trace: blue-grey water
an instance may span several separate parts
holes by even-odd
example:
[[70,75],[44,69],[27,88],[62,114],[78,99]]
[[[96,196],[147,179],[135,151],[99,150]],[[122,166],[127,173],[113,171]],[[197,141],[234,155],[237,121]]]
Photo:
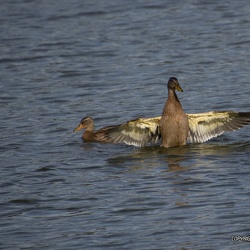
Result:
[[250,111],[249,103],[250,89],[250,5],[248,0],[236,1],[163,1],[119,0],[115,1],[79,0],[42,1],[12,0],[2,2],[0,6],[0,102],[1,122],[0,147],[1,163],[0,186],[0,249],[141,249],[250,249],[250,244],[245,237],[232,241],[233,236],[250,236],[250,126],[233,133],[227,133],[204,144],[193,144],[181,148],[163,149],[158,146],[150,146],[142,149],[120,144],[82,143],[81,133],[71,133],[83,116],[91,115],[95,119],[96,129],[109,125],[118,124],[140,116],[147,117],[160,115],[167,96],[167,82],[169,77],[176,76],[185,92],[178,94],[186,113],[196,113],[214,110]]

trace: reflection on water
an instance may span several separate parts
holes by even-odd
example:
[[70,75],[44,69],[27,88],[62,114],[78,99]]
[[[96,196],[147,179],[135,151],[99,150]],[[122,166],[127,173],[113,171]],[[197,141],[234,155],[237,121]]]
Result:
[[182,166],[182,164],[181,163],[187,159],[188,146],[182,146],[184,147],[168,148],[169,149],[161,148],[159,151],[160,154],[164,154],[165,155],[165,159],[167,163],[169,169],[167,171],[185,170],[186,169],[189,167],[185,166],[187,167]]
[[141,169],[159,167],[159,159],[161,159],[161,167],[163,162],[166,167],[165,171],[187,170],[188,168],[195,167],[203,167],[209,164],[211,167],[211,161],[214,158],[222,157],[221,158],[229,156],[232,152],[239,151],[237,152],[246,151],[250,146],[250,142],[239,142],[228,144],[217,142],[208,142],[203,144],[188,144],[182,147],[166,148],[168,149],[158,146],[152,146],[141,148],[127,147],[129,152],[115,157],[110,157],[107,162],[116,166],[123,164],[129,163],[130,169],[132,171],[140,170]]

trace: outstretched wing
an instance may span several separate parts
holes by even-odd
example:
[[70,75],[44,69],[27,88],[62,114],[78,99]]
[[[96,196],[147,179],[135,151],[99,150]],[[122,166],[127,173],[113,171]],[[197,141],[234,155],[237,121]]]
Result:
[[[246,125],[250,125],[250,112],[219,111],[213,111],[209,112],[196,114],[187,114],[189,122],[189,131],[188,140],[192,143],[203,143],[228,131],[233,131],[241,128]],[[161,137],[159,126],[161,116],[150,118],[140,118],[133,120],[127,122],[123,124],[109,127],[105,130],[104,137],[105,141],[113,143],[124,143],[130,145],[138,146],[142,147],[147,145],[149,143],[156,143]]]
[[94,140],[97,141],[101,142],[108,143],[112,142],[109,137],[109,131],[111,131],[116,127],[114,126],[108,126],[101,128],[101,129],[94,132]]
[[243,112],[223,111],[219,112],[211,111],[211,112],[196,114],[188,114],[189,126],[189,134],[188,138],[192,144],[192,142],[200,143],[205,142],[212,138],[220,135],[227,131],[233,131],[239,129],[244,126],[250,124],[250,112]]
[[107,131],[107,137],[109,142],[116,143],[121,143],[121,142],[125,143],[129,145],[139,146],[141,147],[145,146],[149,143],[156,143],[160,138],[159,126],[159,122],[161,117],[159,116],[160,117],[148,118],[140,118],[133,120],[127,122],[123,124],[115,126]]

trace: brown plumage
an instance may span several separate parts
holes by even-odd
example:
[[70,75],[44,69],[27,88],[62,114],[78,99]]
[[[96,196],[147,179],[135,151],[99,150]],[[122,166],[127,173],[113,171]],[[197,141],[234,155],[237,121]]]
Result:
[[189,128],[189,124],[188,119],[186,114],[182,108],[181,104],[175,92],[177,90],[183,92],[180,86],[178,81],[176,77],[171,77],[168,82],[168,98],[165,104],[159,126],[162,139],[162,146],[167,148],[172,147],[178,146],[182,146],[186,144],[188,135]]
[[72,131],[74,132],[81,131],[79,130],[85,129],[84,133],[82,135],[82,139],[85,141],[93,141],[106,142],[110,142],[110,141],[107,136],[107,132],[114,127],[110,127],[112,126],[101,128],[100,130],[94,131],[94,122],[92,118],[90,117],[84,117],[80,122],[80,124]]

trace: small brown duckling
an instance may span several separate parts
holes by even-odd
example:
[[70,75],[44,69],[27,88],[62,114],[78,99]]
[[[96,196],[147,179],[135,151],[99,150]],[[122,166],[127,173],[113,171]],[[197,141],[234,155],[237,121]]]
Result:
[[79,130],[85,129],[84,133],[82,135],[82,139],[86,141],[94,141],[105,142],[109,142],[109,140],[107,136],[107,131],[114,127],[107,127],[109,126],[99,129],[101,130],[94,131],[94,122],[92,118],[90,117],[84,117],[80,122],[80,124],[72,131],[74,132],[81,131]]

